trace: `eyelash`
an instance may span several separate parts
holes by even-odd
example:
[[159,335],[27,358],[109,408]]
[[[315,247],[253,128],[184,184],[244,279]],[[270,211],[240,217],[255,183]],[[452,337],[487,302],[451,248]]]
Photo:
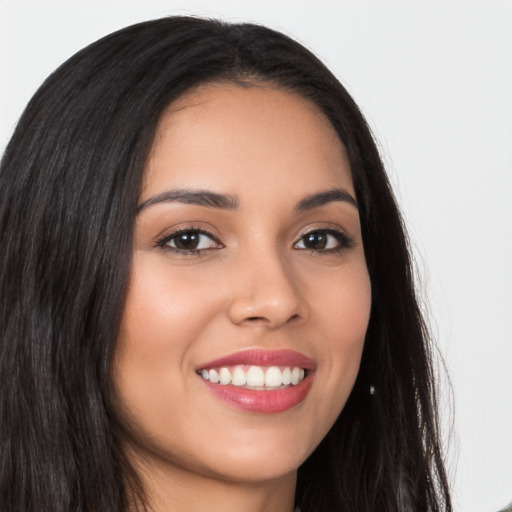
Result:
[[[185,255],[199,255],[204,251],[215,249],[220,249],[224,247],[222,243],[213,235],[204,229],[192,227],[186,227],[175,230],[171,233],[166,235],[156,242],[155,246],[167,251]],[[211,247],[199,249],[181,249],[177,247],[173,247],[169,245],[172,240],[177,238],[183,235],[198,235],[207,237],[216,244],[216,247]]]
[[[171,233],[166,235],[155,243],[155,247],[168,251],[183,255],[200,255],[205,251],[224,248],[224,245],[213,235],[204,229],[192,227],[186,227],[175,230]],[[307,250],[312,253],[321,254],[326,254],[339,253],[354,246],[354,240],[343,231],[331,228],[316,228],[302,234],[297,242],[294,243],[294,249],[301,250]],[[181,235],[196,235],[208,237],[216,246],[197,249],[185,249],[171,246],[170,243]],[[327,235],[335,238],[337,247],[318,249],[303,247],[296,247],[299,243],[304,241],[307,236],[314,236],[317,235]]]
[[326,249],[300,248],[302,250],[308,250],[312,253],[323,254],[329,254],[342,252],[343,250],[352,248],[354,245],[354,240],[344,232],[340,230],[332,228],[323,228],[315,228],[302,234],[299,240],[294,244],[294,248],[308,236],[317,235],[326,235],[334,237],[337,243],[337,247],[328,248]]

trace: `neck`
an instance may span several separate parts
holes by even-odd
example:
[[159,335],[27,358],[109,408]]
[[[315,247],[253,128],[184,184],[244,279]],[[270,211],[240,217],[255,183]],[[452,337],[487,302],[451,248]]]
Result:
[[136,468],[146,496],[148,508],[151,512],[261,512],[293,512],[296,481],[296,472],[291,473],[272,480],[261,482],[231,481],[213,476],[200,475],[192,471],[186,471],[164,464],[157,467],[153,463],[150,468]]

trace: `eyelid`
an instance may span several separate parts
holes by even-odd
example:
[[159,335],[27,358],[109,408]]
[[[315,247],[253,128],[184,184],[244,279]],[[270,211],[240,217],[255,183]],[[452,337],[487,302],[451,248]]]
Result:
[[193,220],[176,223],[160,231],[160,233],[155,236],[156,243],[158,241],[176,234],[189,231],[196,231],[201,232],[213,238],[218,240],[220,239],[220,235],[217,230],[214,226],[207,222],[201,221],[191,221]]
[[301,229],[297,237],[297,241],[301,238],[310,233],[318,231],[328,231],[342,234],[348,237],[348,238],[352,238],[345,229],[338,224],[331,222],[325,221],[327,222],[316,222],[312,224],[308,224],[305,228]]
[[320,232],[326,233],[336,237],[339,243],[338,247],[331,249],[316,250],[305,248],[298,248],[301,250],[309,250],[315,252],[322,253],[337,252],[352,248],[355,244],[353,237],[348,234],[346,230],[337,225],[330,223],[325,223],[307,227],[302,230],[293,245],[295,247],[306,236],[313,233]]
[[162,235],[158,236],[153,246],[175,252],[181,254],[197,254],[203,251],[210,250],[208,249],[197,249],[188,251],[175,248],[167,244],[169,241],[183,233],[195,232],[208,237],[218,245],[215,249],[219,249],[224,247],[224,245],[221,241],[219,236],[213,233],[213,228],[208,229],[201,225],[196,223],[188,224],[184,223],[167,229]]

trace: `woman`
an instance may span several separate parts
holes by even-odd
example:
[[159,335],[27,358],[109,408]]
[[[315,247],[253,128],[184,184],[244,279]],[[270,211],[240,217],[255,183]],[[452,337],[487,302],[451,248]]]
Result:
[[351,97],[312,53],[281,34],[254,25],[175,17],[139,24],[110,35],[78,53],[56,71],[38,91],[22,117],[2,161],[0,214],[3,249],[0,283],[2,291],[1,510],[214,510],[391,511],[452,510],[440,447],[429,341],[415,297],[406,236],[370,131]]

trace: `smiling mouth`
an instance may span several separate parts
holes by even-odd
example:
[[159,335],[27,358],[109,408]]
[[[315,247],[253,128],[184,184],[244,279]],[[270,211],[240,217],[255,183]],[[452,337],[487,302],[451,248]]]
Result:
[[246,389],[257,390],[276,390],[298,385],[307,375],[308,370],[297,366],[274,366],[242,365],[237,365],[233,366],[226,366],[211,368],[203,368],[196,372],[206,381],[224,386],[235,386]]
[[315,362],[301,353],[291,350],[276,350],[246,349],[213,361],[207,362],[196,368],[196,373],[207,389],[213,396],[228,405],[244,412],[270,414],[283,412],[296,407],[303,402],[310,391],[315,374],[316,366]]

